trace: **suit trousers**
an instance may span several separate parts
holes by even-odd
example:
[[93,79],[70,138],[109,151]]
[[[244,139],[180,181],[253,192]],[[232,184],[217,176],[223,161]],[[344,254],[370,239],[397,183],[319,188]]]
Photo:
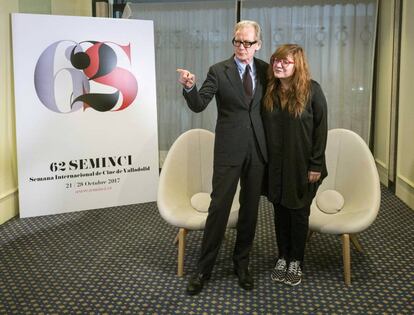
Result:
[[305,247],[309,226],[310,205],[297,209],[293,209],[287,208],[279,204],[273,204],[275,212],[274,220],[279,257],[280,258],[284,258],[288,261],[299,260],[303,265]]
[[198,263],[198,272],[207,275],[211,273],[221,245],[225,233],[232,204],[239,180],[240,180],[240,194],[239,198],[240,206],[237,225],[237,236],[233,256],[233,261],[236,268],[247,268],[249,263],[249,253],[254,239],[258,212],[258,206],[260,197],[265,164],[255,137],[253,129],[250,129],[249,137],[246,139],[248,146],[243,163],[238,165],[214,165],[212,184],[211,203],[209,209],[203,236],[200,257]]

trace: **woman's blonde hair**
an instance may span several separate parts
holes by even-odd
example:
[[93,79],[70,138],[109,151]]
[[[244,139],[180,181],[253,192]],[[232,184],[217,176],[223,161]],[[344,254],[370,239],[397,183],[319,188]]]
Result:
[[[277,97],[279,97],[281,109],[287,109],[290,114],[298,118],[305,108],[310,95],[310,82],[311,78],[309,68],[304,51],[299,45],[293,44],[285,44],[278,47],[276,51],[272,55],[270,59],[270,64],[268,70],[268,83],[266,93],[264,99],[264,106],[267,111],[272,111]],[[290,79],[290,88],[286,91],[282,91],[281,81],[274,76],[273,65],[275,59],[282,60],[287,58],[288,56],[292,56],[294,63],[294,72]]]

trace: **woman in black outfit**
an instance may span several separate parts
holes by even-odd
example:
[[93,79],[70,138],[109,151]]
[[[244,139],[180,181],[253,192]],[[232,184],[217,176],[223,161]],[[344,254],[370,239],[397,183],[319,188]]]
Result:
[[327,106],[325,97],[319,84],[311,78],[303,48],[295,44],[286,44],[279,47],[271,56],[269,69],[267,90],[264,99],[263,119],[267,138],[269,163],[268,168],[268,198],[273,204],[275,211],[275,226],[279,256],[271,276],[272,280],[286,283],[295,286],[301,282],[305,245],[308,231],[310,208],[311,203],[321,182],[327,175],[325,160],[325,152],[327,137]]

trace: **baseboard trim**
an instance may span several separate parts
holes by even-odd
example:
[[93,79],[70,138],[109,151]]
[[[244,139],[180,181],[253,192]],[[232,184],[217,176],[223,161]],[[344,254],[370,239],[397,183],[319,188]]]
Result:
[[0,225],[11,219],[15,217],[19,214],[18,195],[17,197],[18,188],[8,190],[0,195]]
[[0,194],[0,201],[2,201],[4,199],[9,197],[14,194],[18,191],[18,188],[15,188],[11,189],[7,191],[4,193]]
[[405,203],[412,209],[414,210],[414,186],[412,182],[407,179],[403,177],[398,176],[396,182],[396,196],[402,200]]
[[377,160],[375,160],[380,180],[381,183],[387,187],[388,187],[388,170],[386,166],[386,165],[381,162]]

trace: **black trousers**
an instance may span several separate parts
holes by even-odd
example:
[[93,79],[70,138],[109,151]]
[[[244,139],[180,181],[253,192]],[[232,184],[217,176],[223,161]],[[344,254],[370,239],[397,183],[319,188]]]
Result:
[[249,253],[254,239],[258,212],[258,206],[261,192],[262,180],[264,174],[265,164],[252,129],[248,140],[248,147],[243,164],[233,166],[215,165],[214,168],[212,184],[211,204],[208,210],[208,215],[204,231],[200,257],[198,263],[198,272],[205,274],[211,273],[223,239],[227,225],[232,203],[239,179],[241,188],[239,198],[240,206],[237,225],[237,236],[233,256],[233,261],[236,268],[247,268],[249,261]]
[[284,258],[288,261],[298,260],[303,264],[305,248],[309,225],[310,205],[299,209],[290,209],[278,204],[273,204],[275,212],[274,220],[278,250],[279,258]]

